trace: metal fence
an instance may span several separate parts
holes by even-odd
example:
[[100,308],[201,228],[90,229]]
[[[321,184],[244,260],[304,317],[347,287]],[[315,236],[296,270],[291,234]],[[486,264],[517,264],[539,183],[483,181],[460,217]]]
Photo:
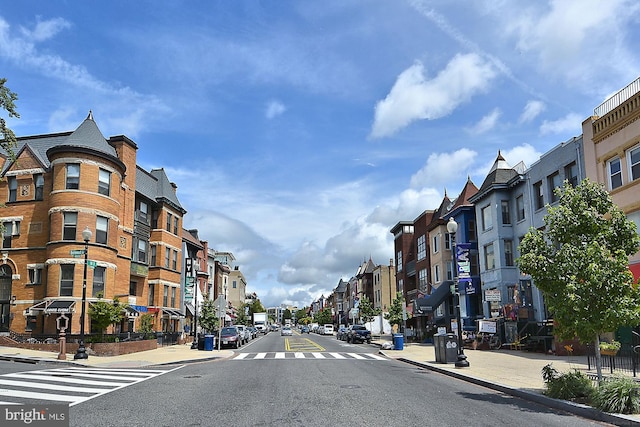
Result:
[[[85,343],[98,342],[121,342],[136,341],[148,339],[157,339],[159,345],[173,345],[177,343],[180,333],[155,333],[145,334],[133,332],[115,334],[104,334],[101,336],[98,334],[85,334]],[[40,344],[57,344],[59,339],[59,334],[22,334],[14,332],[10,332],[10,338],[17,342],[23,343]],[[79,343],[80,339],[80,334],[66,334],[65,338],[67,343]]]
[[[601,359],[603,371],[612,374],[617,372],[629,374],[636,378],[640,370],[640,342],[639,338],[634,331],[632,343],[622,343],[621,347],[615,356],[601,355]],[[593,345],[588,345],[587,362],[589,370],[594,369],[596,365],[595,350]]]

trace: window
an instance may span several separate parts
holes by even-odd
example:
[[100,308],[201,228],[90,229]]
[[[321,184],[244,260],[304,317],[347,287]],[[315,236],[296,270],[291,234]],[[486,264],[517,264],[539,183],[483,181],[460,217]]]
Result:
[[452,234],[446,233],[445,234],[445,250],[451,250],[452,244]]
[[157,229],[158,227],[158,218],[159,214],[158,210],[154,210],[156,209],[152,210],[152,222],[151,224],[152,228]]
[[27,271],[28,269],[28,275],[29,283],[27,284],[37,285],[42,284],[42,279],[43,267],[41,266],[28,266]]
[[108,238],[108,218],[100,216],[97,216],[96,223],[96,235],[95,242],[102,244],[107,244]]
[[178,223],[179,219],[176,215],[174,218],[173,231],[174,234],[178,235]]
[[507,266],[514,266],[513,244],[513,240],[505,240],[504,242],[505,264]]
[[398,251],[397,254],[397,258],[396,262],[397,270],[398,272],[402,271],[403,266],[402,261],[402,251]]
[[630,170],[629,172],[630,180],[632,181],[636,179],[640,178],[640,146],[630,150],[627,154],[628,158],[628,162]]
[[177,270],[177,264],[178,252],[177,250],[173,250],[172,263],[172,268],[173,270]]
[[9,197],[8,201],[11,202],[15,202],[17,199],[17,178],[14,176],[10,176],[7,178],[8,182],[9,193]]
[[165,268],[169,268],[170,262],[170,250],[169,248],[165,248],[165,259],[164,266]]
[[423,291],[426,291],[428,283],[428,273],[427,269],[421,269],[418,274],[419,280],[419,289]]
[[61,272],[60,281],[60,296],[73,296],[74,274],[74,265],[72,264],[70,265],[60,265]]
[[237,288],[237,282],[234,280],[232,283],[232,288],[235,289]]
[[559,172],[556,172],[547,177],[548,188],[550,203],[554,203],[558,200],[558,196],[556,195],[554,190],[559,187],[561,187],[560,177]]
[[12,248],[12,241],[14,236],[18,236],[20,233],[20,221],[8,221],[3,223],[4,230],[3,233],[3,239],[2,248]]
[[501,203],[502,225],[507,225],[511,224],[510,214],[509,201],[507,200],[502,200]]
[[422,235],[418,237],[417,244],[417,248],[418,258],[417,256],[418,261],[422,260],[422,259],[426,258],[426,240],[425,235]]
[[77,212],[65,212],[63,220],[63,240],[76,240],[77,228]]
[[541,181],[536,182],[533,187],[534,189],[534,199],[535,209],[538,210],[543,208],[544,206],[543,190],[542,183]]
[[169,286],[165,285],[163,288],[163,306],[166,307],[168,306],[168,294]]
[[454,269],[453,265],[453,261],[447,261],[446,265],[447,273],[446,271],[447,279],[448,280],[452,280],[454,279],[454,275],[453,271]]
[[152,266],[156,266],[157,264],[157,247],[156,245],[152,245],[150,248],[151,254],[150,259],[150,265]]
[[168,213],[167,212],[166,229],[167,231],[171,232],[172,218],[172,214]]
[[80,164],[66,164],[66,189],[79,189],[80,169]]
[[565,178],[569,183],[571,186],[576,187],[578,184],[578,170],[576,162],[573,162],[566,166],[565,167]]
[[434,254],[438,253],[439,251],[440,234],[437,234],[433,236],[432,241],[432,250]]
[[525,208],[523,195],[520,195],[516,197],[516,209],[517,221],[521,221],[525,219]]
[[155,288],[153,283],[150,283],[149,285],[148,302],[147,306],[154,306],[155,304]]
[[469,241],[477,241],[476,224],[475,220],[469,220],[468,225],[468,233]]
[[93,284],[92,293],[93,297],[97,297],[100,293],[104,296],[105,275],[106,267],[95,266],[93,270]]
[[493,244],[489,244],[484,247],[484,251],[485,265],[487,270],[494,269],[495,269],[495,265],[494,248]]
[[620,158],[615,158],[607,161],[607,166],[609,178],[609,185],[611,190],[615,189],[623,185]]
[[146,263],[147,261],[146,255],[148,242],[144,240],[139,239],[138,241],[137,248],[137,259],[136,257],[137,262],[142,263]]
[[106,196],[110,196],[110,189],[111,173],[107,170],[100,168],[99,171],[98,189],[98,193]]
[[490,205],[483,207],[481,211],[482,217],[482,224],[483,232],[492,228],[492,219],[491,206]]
[[146,202],[140,201],[139,205],[138,216],[138,221],[148,224],[148,205]]
[[34,174],[34,179],[35,193],[34,198],[37,202],[43,200],[44,186],[44,179],[43,174]]
[[171,289],[171,307],[175,307],[176,303],[176,289],[177,288],[173,287]]
[[438,264],[434,265],[434,271],[433,278],[435,283],[439,283],[441,281],[440,272],[440,266],[441,265]]
[[129,295],[137,295],[137,282],[131,281],[129,287]]

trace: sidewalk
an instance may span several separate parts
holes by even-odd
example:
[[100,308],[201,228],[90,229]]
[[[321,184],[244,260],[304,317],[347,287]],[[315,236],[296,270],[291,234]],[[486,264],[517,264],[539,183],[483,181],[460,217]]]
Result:
[[135,368],[178,363],[194,362],[207,360],[228,358],[234,354],[232,350],[225,350],[201,351],[191,349],[191,343],[178,345],[165,346],[152,350],[116,356],[102,357],[93,355],[89,355],[88,359],[80,360],[74,360],[74,354],[66,353],[66,360],[58,360],[58,353],[0,346],[0,360],[11,360],[29,362],[49,362],[70,363],[85,366],[107,368]]
[[[560,356],[509,350],[464,350],[470,366],[465,368],[456,368],[453,363],[445,364],[435,362],[435,350],[433,345],[407,343],[402,350],[382,350],[378,351],[387,357],[398,360],[511,395],[587,418],[607,422],[615,425],[640,426],[640,416],[631,416],[603,413],[587,406],[549,398],[542,394],[544,387],[541,370],[545,365],[550,364],[559,372],[566,372],[574,368],[587,373],[586,356]],[[179,345],[167,346],[147,351],[118,356],[102,357],[91,355],[86,360],[73,360],[73,354],[66,354],[66,360],[58,360],[58,353],[0,346],[0,360],[13,360],[19,362],[45,362],[69,364],[100,368],[137,368],[229,358],[236,354],[231,350],[200,351],[191,349],[191,343]],[[389,343],[392,339],[383,336],[380,340],[374,340],[372,345],[382,346],[383,343]]]

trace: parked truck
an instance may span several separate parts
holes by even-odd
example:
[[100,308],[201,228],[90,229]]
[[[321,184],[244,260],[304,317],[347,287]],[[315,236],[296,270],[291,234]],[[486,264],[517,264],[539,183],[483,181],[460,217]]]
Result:
[[253,326],[261,333],[265,334],[269,331],[267,313],[262,312],[264,313],[253,313]]

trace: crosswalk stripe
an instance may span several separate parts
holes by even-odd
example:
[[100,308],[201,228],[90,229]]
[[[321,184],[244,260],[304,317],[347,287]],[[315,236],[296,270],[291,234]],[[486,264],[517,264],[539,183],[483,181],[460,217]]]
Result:
[[240,359],[247,357],[250,354],[246,353],[242,353],[238,355],[237,358]]
[[262,359],[266,357],[267,353],[258,353],[255,357],[255,359]]
[[11,397],[26,398],[30,399],[45,400],[61,401],[66,402],[75,402],[79,400],[84,400],[85,396],[70,395],[54,394],[49,393],[29,392],[18,390],[2,390],[10,393]]
[[284,359],[286,354],[287,353],[281,352],[279,352],[275,354],[275,359]]
[[0,385],[9,386],[15,386],[25,388],[34,388],[51,390],[73,392],[98,393],[105,391],[106,390],[103,388],[78,387],[53,384],[39,383],[30,383],[22,381],[17,381],[0,379]]
[[298,352],[297,353],[296,351],[295,356],[296,359],[305,358],[304,353]]
[[349,353],[349,356],[355,359],[363,360],[367,358],[363,357],[356,353]]
[[230,360],[259,360],[282,359],[289,359],[326,360],[354,360],[377,361],[387,360],[386,358],[376,354],[362,353],[313,352],[304,353],[306,352],[262,352],[258,353],[240,353]]
[[325,359],[325,356],[321,353],[313,353],[311,354],[315,357],[313,358],[321,359]]
[[61,377],[57,377],[49,375],[31,375],[23,373],[14,373],[10,374],[6,374],[5,376],[13,378],[18,378],[30,380],[30,379],[39,380],[61,382],[66,383],[81,384],[85,384],[99,386],[105,386],[116,387],[121,385],[124,383],[114,382],[100,381],[82,380],[78,379]]
[[339,353],[328,353],[331,354],[334,358],[339,359],[344,359],[346,358]]

